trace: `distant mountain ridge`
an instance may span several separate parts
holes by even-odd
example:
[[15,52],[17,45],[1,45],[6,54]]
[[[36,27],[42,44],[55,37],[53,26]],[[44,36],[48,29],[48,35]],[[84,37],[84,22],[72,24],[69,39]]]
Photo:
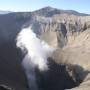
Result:
[[[90,14],[82,13],[78,12],[74,10],[67,10],[59,9],[48,6],[43,8],[42,8],[38,10],[32,11],[32,13],[40,15],[43,15],[49,17],[47,16],[51,16],[55,14],[63,14],[68,13],[66,14],[71,14],[79,16],[89,16]],[[12,11],[8,11],[0,10],[0,14],[4,14],[13,13]],[[30,13],[31,12],[26,12],[26,13]],[[23,13],[25,12],[21,12],[22,13]],[[16,11],[16,13],[17,13],[17,12]],[[51,14],[50,15],[50,13],[51,13]],[[20,13],[20,12],[19,12],[19,13]]]
[[79,16],[88,16],[90,14],[80,13],[79,12],[72,10],[65,10],[53,8],[48,6],[49,7],[45,7],[39,10],[34,11],[34,13],[39,14],[37,15],[48,16],[46,17],[50,16],[49,17],[56,14],[66,14],[64,13],[69,14],[71,14]]
[[7,14],[12,12],[10,11],[6,11],[0,10],[0,14]]

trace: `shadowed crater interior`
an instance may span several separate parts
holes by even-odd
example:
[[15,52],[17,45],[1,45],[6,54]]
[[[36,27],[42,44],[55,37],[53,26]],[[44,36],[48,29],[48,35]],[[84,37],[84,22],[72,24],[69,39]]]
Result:
[[[39,90],[61,90],[70,89],[75,87],[79,85],[83,80],[82,80],[79,79],[79,74],[74,71],[79,68],[81,71],[81,72],[85,73],[86,71],[83,70],[83,68],[77,65],[74,66],[70,65],[59,64],[55,63],[52,59],[51,61],[51,58],[47,59],[49,60],[48,66],[49,64],[49,70],[45,72],[41,72],[37,69],[36,68],[36,73],[37,81],[39,88]],[[84,75],[83,79],[85,78],[85,77],[88,73],[87,71],[86,75]],[[72,71],[72,77],[70,74]]]

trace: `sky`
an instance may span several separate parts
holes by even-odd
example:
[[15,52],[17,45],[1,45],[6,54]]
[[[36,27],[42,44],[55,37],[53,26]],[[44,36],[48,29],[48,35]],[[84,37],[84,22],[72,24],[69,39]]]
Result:
[[51,6],[51,7],[60,9],[69,10],[75,10],[83,13],[87,13],[90,14],[90,0],[0,0],[0,10],[9,11],[14,11],[18,12],[27,11],[34,11],[47,6]]

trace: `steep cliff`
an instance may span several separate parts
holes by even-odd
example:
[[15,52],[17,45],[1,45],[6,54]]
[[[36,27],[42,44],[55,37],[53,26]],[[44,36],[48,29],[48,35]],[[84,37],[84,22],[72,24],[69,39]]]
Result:
[[[49,35],[46,35],[47,31],[49,33],[55,32],[57,40],[57,44],[59,47],[63,47],[67,45],[69,43],[73,41],[75,37],[76,37],[81,33],[86,30],[90,28],[90,16],[78,16],[66,14],[57,14],[59,15],[55,15],[51,17],[37,16],[35,17],[35,21],[33,21],[32,25],[34,30],[37,34],[41,35],[45,33],[44,38],[45,36],[45,34],[47,38]],[[50,41],[49,39],[49,42],[53,40],[52,38]]]

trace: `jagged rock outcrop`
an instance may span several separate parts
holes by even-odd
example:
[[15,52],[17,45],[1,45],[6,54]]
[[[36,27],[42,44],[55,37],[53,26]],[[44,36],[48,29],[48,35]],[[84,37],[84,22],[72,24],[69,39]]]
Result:
[[42,35],[42,34],[50,31],[51,32],[56,32],[57,34],[57,43],[59,44],[56,44],[60,46],[58,47],[62,47],[65,46],[69,41],[70,43],[70,37],[74,37],[73,38],[77,36],[82,32],[90,28],[90,22],[89,24],[90,18],[90,16],[79,16],[64,14],[58,14],[60,15],[55,15],[51,17],[38,16],[34,17],[36,18],[34,22],[33,23],[34,30],[37,34]]

